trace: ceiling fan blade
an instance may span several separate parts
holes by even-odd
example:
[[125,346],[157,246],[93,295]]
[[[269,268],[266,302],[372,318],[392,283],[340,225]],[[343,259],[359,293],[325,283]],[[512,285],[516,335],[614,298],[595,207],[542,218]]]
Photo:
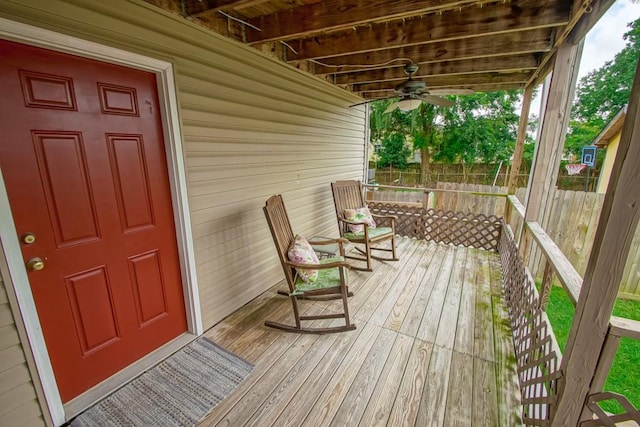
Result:
[[350,105],[349,106],[349,107],[353,107],[366,104],[377,101],[381,100],[398,98],[397,94],[392,96],[390,96],[379,98],[373,99],[369,99],[362,102],[357,103]]
[[450,89],[431,89],[427,92],[432,95],[464,95],[473,94],[476,92],[470,89],[460,88],[452,88]]
[[430,95],[425,95],[427,94],[423,95],[419,95],[417,98],[424,102],[438,106],[445,107],[452,107],[456,104],[454,102],[448,99],[436,96]]
[[383,114],[386,114],[391,112],[398,108],[398,102],[393,102],[395,103],[390,104],[388,108],[385,110]]

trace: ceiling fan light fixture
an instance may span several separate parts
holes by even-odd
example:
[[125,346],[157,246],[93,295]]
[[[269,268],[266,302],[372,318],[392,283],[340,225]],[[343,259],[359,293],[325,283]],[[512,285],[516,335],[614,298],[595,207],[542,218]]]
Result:
[[417,99],[404,99],[397,102],[397,107],[402,111],[409,111],[414,110],[418,108],[422,102],[421,100]]

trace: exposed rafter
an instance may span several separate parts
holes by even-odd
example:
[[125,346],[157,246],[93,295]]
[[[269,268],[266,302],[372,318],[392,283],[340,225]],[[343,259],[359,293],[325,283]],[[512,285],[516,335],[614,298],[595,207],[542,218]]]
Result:
[[[568,8],[563,5],[554,5],[549,1],[541,6],[531,2],[521,6],[510,3],[482,7],[474,5],[458,10],[384,24],[360,27],[337,33],[298,40],[294,40],[287,42],[297,51],[287,56],[290,61],[323,58],[400,47],[442,42],[486,35],[495,35],[525,31],[538,28],[557,27],[567,23]],[[459,25],[464,22],[464,26]]]
[[187,14],[192,17],[198,17],[205,14],[217,12],[223,10],[228,10],[236,8],[244,8],[257,5],[263,3],[265,3],[269,0],[187,0]]
[[[522,55],[496,57],[489,61],[485,58],[478,58],[467,60],[448,61],[433,63],[418,63],[420,69],[413,77],[421,79],[430,76],[442,76],[463,75],[496,72],[534,71],[539,63],[535,54],[524,54]],[[339,85],[396,81],[406,80],[407,76],[402,67],[392,67],[361,72],[336,75],[334,82]]]
[[[508,51],[511,55],[541,52],[551,49],[552,35],[550,30],[539,29],[524,32],[493,36],[485,36],[399,48],[395,49],[389,49],[325,59],[316,63],[316,74],[333,74],[343,72],[352,72],[359,69],[367,68],[371,69],[388,67],[391,62],[403,58],[419,63],[428,63],[462,59],[485,58],[504,55]],[[403,65],[402,61],[396,65]]]
[[253,46],[261,51],[364,97],[389,96],[396,85],[407,79],[403,68],[410,60],[420,66],[413,78],[423,80],[430,88],[484,91],[516,88],[537,84],[548,73],[558,46],[565,42],[574,43],[583,37],[614,0],[145,0],[150,3],[181,15],[226,36]]
[[341,30],[373,22],[383,22],[395,19],[408,18],[426,13],[458,8],[464,5],[478,2],[478,0],[421,0],[405,1],[383,0],[328,0],[302,6],[273,14],[250,19],[248,22],[261,29],[261,31],[249,30],[247,35],[249,44],[277,40],[287,40],[304,37],[314,33]]

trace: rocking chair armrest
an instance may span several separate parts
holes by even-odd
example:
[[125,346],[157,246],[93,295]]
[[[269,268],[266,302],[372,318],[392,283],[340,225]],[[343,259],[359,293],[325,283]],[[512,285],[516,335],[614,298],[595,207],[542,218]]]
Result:
[[346,239],[342,238],[331,238],[333,239],[328,239],[312,241],[308,241],[310,245],[314,245],[319,246],[328,245],[337,243],[341,244],[339,243],[345,244],[350,242]]
[[297,263],[289,261],[284,261],[288,266],[296,268],[300,268],[316,270],[320,270],[333,268],[340,267],[351,268],[350,264],[345,261],[339,261],[330,263],[322,264],[307,264]]
[[395,221],[397,220],[397,216],[393,215],[382,215],[371,213],[372,217],[378,218],[389,219]]
[[343,217],[338,217],[338,221],[340,221],[348,224],[357,225],[363,225],[368,226],[370,225],[364,222],[351,221],[346,219]]

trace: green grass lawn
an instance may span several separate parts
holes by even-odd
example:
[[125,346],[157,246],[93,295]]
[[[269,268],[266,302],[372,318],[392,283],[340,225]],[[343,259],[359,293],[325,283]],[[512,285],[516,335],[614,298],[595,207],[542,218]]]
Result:
[[[625,395],[636,408],[640,408],[640,376],[638,372],[640,368],[640,341],[622,338],[605,386],[605,390]],[[563,353],[565,348],[574,313],[574,308],[562,287],[553,286],[547,309],[547,313],[559,345]],[[624,300],[618,299],[614,308],[613,315],[636,320],[640,320],[640,301]],[[615,406],[606,402],[602,405],[605,410],[615,412]]]

